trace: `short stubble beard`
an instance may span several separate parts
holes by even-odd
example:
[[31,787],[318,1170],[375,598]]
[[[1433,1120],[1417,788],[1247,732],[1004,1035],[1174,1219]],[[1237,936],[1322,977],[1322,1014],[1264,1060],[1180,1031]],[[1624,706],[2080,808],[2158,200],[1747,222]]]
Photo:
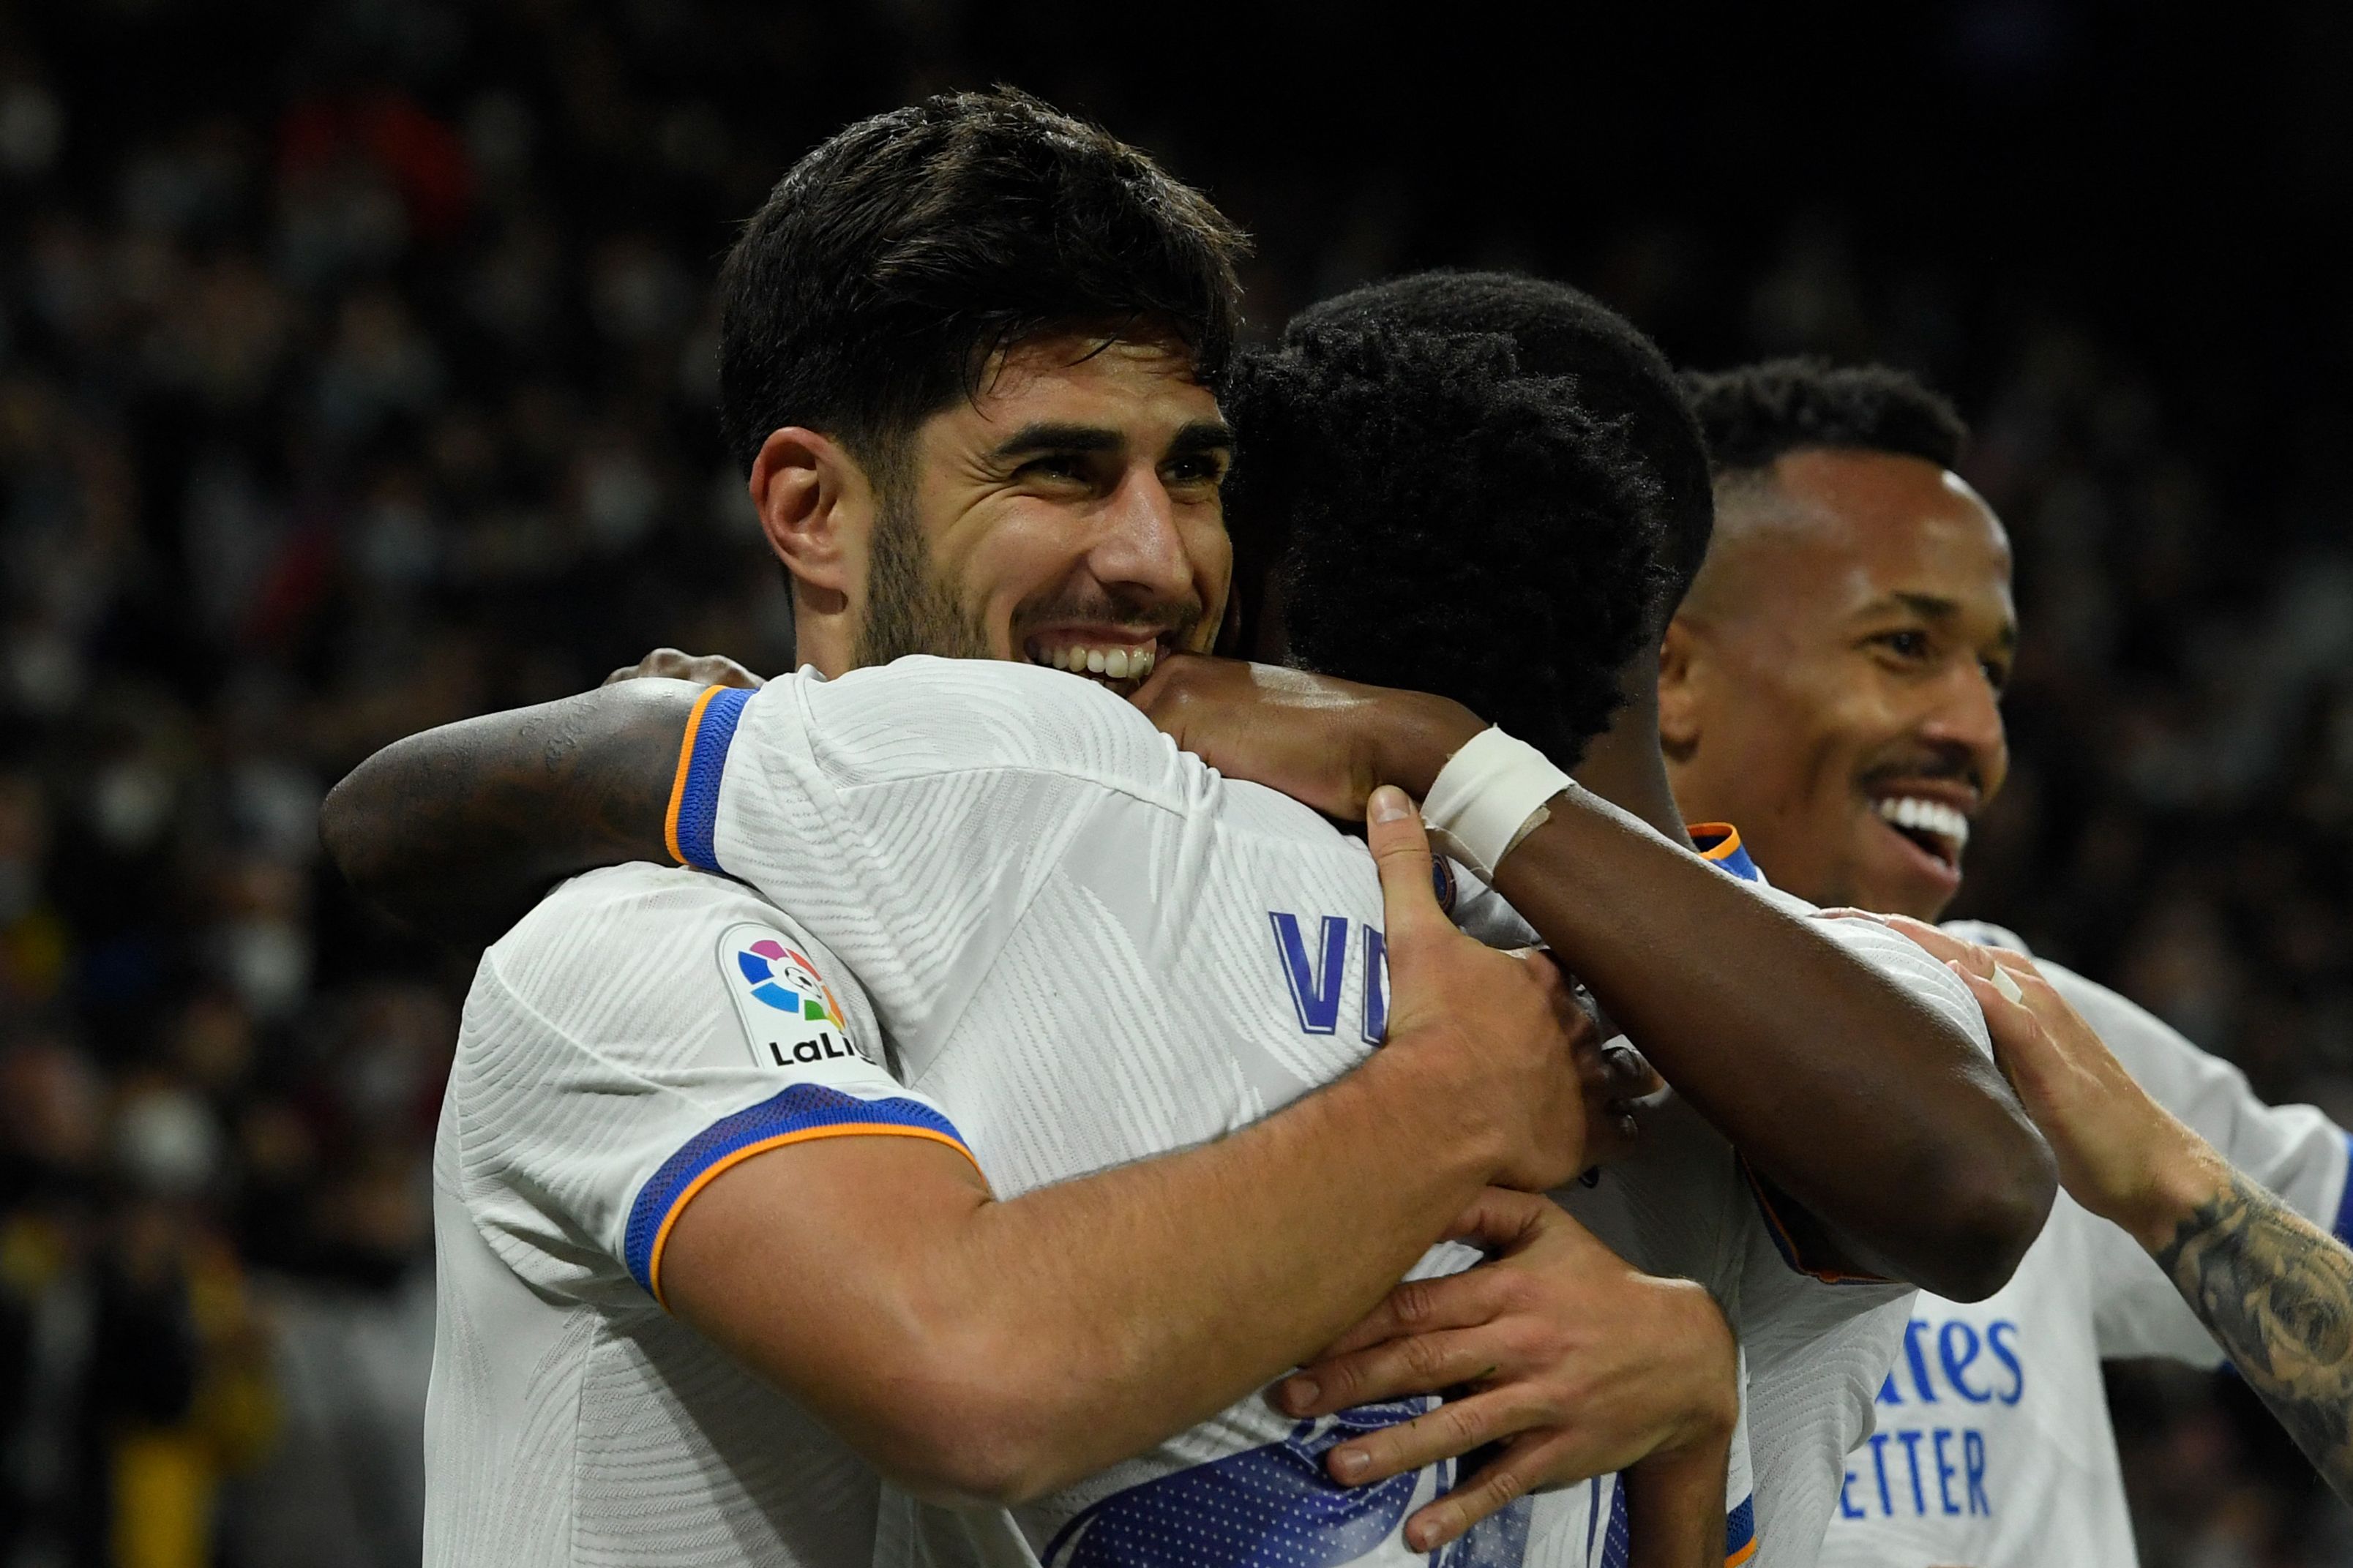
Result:
[[944,658],[985,659],[994,656],[986,631],[976,616],[965,615],[950,588],[934,573],[928,542],[914,510],[910,484],[893,476],[884,479],[870,549],[868,601],[853,647],[853,667],[879,666],[909,655],[926,654]]

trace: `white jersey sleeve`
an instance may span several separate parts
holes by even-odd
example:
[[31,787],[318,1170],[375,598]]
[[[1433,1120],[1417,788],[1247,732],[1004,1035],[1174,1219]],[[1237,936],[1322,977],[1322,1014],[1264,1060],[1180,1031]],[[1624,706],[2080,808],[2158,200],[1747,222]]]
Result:
[[[2353,1213],[2348,1210],[2348,1135],[2316,1107],[2271,1105],[2257,1097],[2237,1068],[2200,1049],[2162,1020],[2114,991],[2051,961],[2037,959],[2038,966],[2151,1097],[2200,1134],[2238,1168],[2313,1222],[2353,1244]],[[2103,1358],[2163,1356],[2199,1365],[2219,1365],[2222,1353],[2166,1275],[2130,1237],[2114,1226],[2086,1226],[2093,1249],[2099,1347]],[[1947,929],[1978,942],[2027,953],[2025,943],[2005,929],[1976,922],[1952,922]]]
[[614,1306],[660,1300],[662,1253],[677,1214],[718,1173],[757,1153],[801,1142],[853,1134],[932,1139],[964,1151],[963,1138],[938,1107],[892,1076],[871,1010],[844,965],[794,921],[736,885],[691,869],[630,866],[590,873],[559,889],[484,954],[467,1003],[448,1097],[458,1193],[481,1237],[525,1281],[555,1296]]
[[1008,931],[1108,795],[1145,795],[1181,815],[1216,779],[1197,759],[1183,758],[1137,710],[1093,683],[1042,668],[1007,662],[912,658],[827,680],[807,670],[751,692],[715,689],[691,725],[672,808],[674,849],[681,859],[741,879],[794,911],[858,973],[899,1038],[936,1040],[950,1028],[986,976]]

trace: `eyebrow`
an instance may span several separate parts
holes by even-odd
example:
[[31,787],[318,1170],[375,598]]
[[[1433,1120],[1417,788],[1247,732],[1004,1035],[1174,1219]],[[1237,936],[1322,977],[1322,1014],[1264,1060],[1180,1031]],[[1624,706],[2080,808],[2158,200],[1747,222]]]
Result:
[[[992,458],[1007,462],[1044,454],[1117,451],[1125,446],[1125,437],[1116,429],[1069,422],[1037,422],[1022,426],[991,450]],[[1170,442],[1170,456],[1192,456],[1205,451],[1231,450],[1236,441],[1231,428],[1219,420],[1193,421],[1179,429]]]
[[1236,444],[1233,430],[1222,421],[1204,420],[1190,422],[1179,430],[1170,443],[1169,455],[1173,457],[1191,456],[1212,451],[1231,451]]
[[[1860,613],[1865,616],[1881,614],[1892,608],[1903,608],[1929,622],[1940,624],[1950,622],[1959,615],[1962,607],[1957,601],[1939,595],[1898,590],[1872,602]],[[2015,619],[2006,619],[1997,637],[1998,645],[2006,649],[2014,647],[2019,640],[2019,629]]]

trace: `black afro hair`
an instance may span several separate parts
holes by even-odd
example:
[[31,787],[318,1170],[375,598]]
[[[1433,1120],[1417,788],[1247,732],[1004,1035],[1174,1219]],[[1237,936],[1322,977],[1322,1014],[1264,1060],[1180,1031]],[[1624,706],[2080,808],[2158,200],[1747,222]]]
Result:
[[1908,374],[1885,365],[1838,366],[1817,357],[1785,358],[1715,373],[1690,373],[1683,378],[1686,395],[1704,431],[1715,471],[1720,475],[1767,469],[1784,453],[1805,447],[1846,448],[1921,458],[1947,468],[1957,466],[1968,428],[1950,403]]
[[1238,537],[1258,540],[1282,591],[1289,656],[1300,667],[1356,681],[1429,691],[1454,699],[1568,766],[1620,705],[1618,672],[1649,635],[1650,607],[1662,573],[1658,481],[1630,447],[1621,422],[1599,418],[1580,401],[1573,378],[1525,373],[1511,339],[1499,333],[1421,333],[1344,319],[1294,324],[1279,346],[1240,356],[1227,401],[1243,443],[1229,501]]
[[1574,378],[1579,401],[1593,416],[1619,424],[1630,450],[1647,468],[1654,483],[1669,570],[1654,619],[1662,626],[1705,557],[1713,529],[1714,503],[1707,450],[1673,367],[1660,349],[1629,320],[1586,293],[1562,283],[1516,272],[1439,270],[1411,274],[1356,289],[1309,308],[1293,321],[1293,332],[1350,322],[1420,331],[1499,333],[1511,339],[1523,374]]

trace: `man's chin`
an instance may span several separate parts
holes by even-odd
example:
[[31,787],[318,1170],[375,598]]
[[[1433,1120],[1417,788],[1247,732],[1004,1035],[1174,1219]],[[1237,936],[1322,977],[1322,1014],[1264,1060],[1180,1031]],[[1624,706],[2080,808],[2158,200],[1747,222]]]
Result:
[[1931,923],[1937,921],[1957,895],[1961,879],[1960,869],[1915,849],[1913,863],[1889,865],[1879,856],[1855,877],[1853,906],[1879,913],[1899,914]]

